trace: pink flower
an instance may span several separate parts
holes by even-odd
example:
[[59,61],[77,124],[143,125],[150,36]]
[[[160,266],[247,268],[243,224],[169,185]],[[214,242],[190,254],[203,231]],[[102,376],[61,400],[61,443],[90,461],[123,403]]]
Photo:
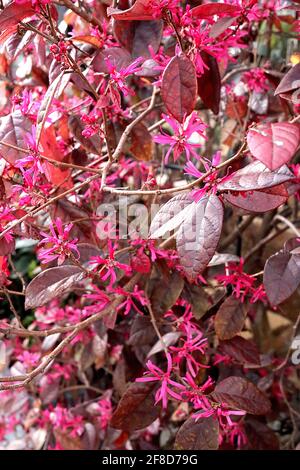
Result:
[[179,347],[171,346],[169,350],[176,354],[174,354],[175,359],[174,363],[180,366],[182,361],[186,361],[187,368],[192,377],[195,377],[200,367],[206,368],[207,366],[200,363],[192,354],[197,351],[203,355],[205,354],[205,350],[208,345],[207,339],[203,337],[202,331],[195,335],[193,335],[189,325],[187,336],[186,338],[182,339],[183,345]]
[[238,264],[234,263],[228,263],[228,266],[226,268],[226,274],[216,276],[216,280],[222,282],[224,286],[230,285],[233,289],[233,294],[239,299],[244,302],[247,296],[250,296],[250,302],[254,303],[257,301],[266,301],[266,296],[265,291],[263,285],[256,287],[254,285],[256,282],[256,278],[253,276],[243,272],[243,268],[244,262],[242,258]]
[[100,426],[101,429],[106,429],[111,419],[113,411],[111,400],[108,398],[103,397],[99,400],[97,404],[98,408],[97,411],[98,419]]
[[115,247],[109,239],[108,241],[108,258],[104,258],[100,256],[91,257],[90,264],[94,265],[101,266],[99,273],[94,267],[94,271],[98,273],[103,281],[107,281],[109,278],[109,288],[111,288],[116,281],[117,277],[115,270],[120,269],[124,271],[127,276],[131,273],[131,267],[123,263],[118,262],[115,258]]
[[58,259],[58,265],[60,265],[65,261],[66,257],[71,257],[74,251],[79,259],[80,255],[77,247],[77,243],[78,239],[74,239],[70,241],[68,241],[73,224],[71,223],[64,226],[64,228],[60,218],[58,218],[53,222],[49,226],[51,235],[41,231],[41,235],[45,238],[39,242],[39,246],[42,245],[53,245],[49,248],[46,248],[39,251],[39,257],[42,261],[43,264]]
[[133,90],[130,89],[126,83],[126,78],[131,75],[137,72],[141,69],[140,65],[144,60],[144,58],[140,57],[133,61],[130,65],[124,68],[117,70],[116,66],[111,62],[110,58],[106,58],[106,63],[109,74],[110,83],[116,86],[119,91],[123,92],[124,96],[132,95],[133,97],[134,93]]
[[92,293],[88,294],[86,294],[82,297],[89,299],[93,301],[92,305],[88,305],[84,309],[86,313],[91,314],[97,313],[103,310],[110,300],[108,296],[96,286],[94,284],[92,287]]
[[171,153],[173,150],[174,162],[178,159],[182,153],[185,153],[188,160],[193,156],[198,159],[202,158],[197,154],[195,149],[196,149],[202,146],[199,144],[191,143],[190,140],[192,134],[197,133],[206,139],[204,133],[207,126],[198,116],[195,110],[191,115],[186,118],[183,124],[180,123],[175,119],[163,114],[163,117],[172,129],[175,134],[171,136],[163,133],[155,136],[153,141],[165,145],[171,145],[165,157],[165,163],[167,163]]
[[231,416],[243,416],[247,413],[242,410],[233,410],[229,409],[225,403],[217,404],[212,404],[207,397],[203,396],[202,399],[201,404],[199,403],[195,408],[199,407],[201,410],[192,416],[197,420],[201,418],[207,418],[211,416],[215,417],[219,422],[221,428],[226,428],[226,426],[233,427],[234,423],[231,418]]
[[132,293],[124,290],[120,287],[114,289],[114,292],[120,295],[126,296],[125,297],[125,299],[117,308],[118,311],[124,308],[125,308],[124,313],[124,315],[126,315],[133,309],[139,313],[143,315],[144,312],[141,311],[137,305],[134,300],[135,300],[140,304],[143,306],[147,306],[147,301],[145,297],[144,291],[140,290],[137,285],[135,285]]
[[168,396],[169,396],[178,400],[181,400],[181,396],[170,387],[174,387],[180,390],[185,390],[184,385],[178,383],[171,379],[171,376],[173,368],[171,355],[168,352],[167,357],[167,371],[163,372],[160,368],[155,365],[149,360],[147,361],[146,366],[148,368],[148,372],[146,372],[144,377],[136,379],[136,382],[150,382],[157,381],[161,383],[160,387],[155,394],[156,404],[161,400],[163,408],[167,408]]
[[56,429],[60,428],[60,432],[67,433],[74,438],[78,436],[81,436],[84,430],[84,424],[83,417],[79,415],[73,415],[69,409],[65,408],[58,404],[55,408],[44,410],[43,415],[43,419],[45,424],[49,423]]
[[17,356],[17,359],[22,362],[22,364],[28,368],[29,369],[33,368],[36,365],[40,358],[40,353],[35,353],[25,350],[22,353]]
[[169,11],[174,14],[176,14],[178,9],[179,0],[150,0],[148,1],[147,10],[148,10],[152,13],[154,18],[160,18],[163,12],[165,11]]
[[247,85],[250,91],[254,91],[258,93],[260,93],[268,90],[267,80],[265,74],[263,70],[259,68],[253,68],[243,74],[242,79]]
[[[0,232],[4,231],[6,227],[7,224],[15,219],[9,207],[4,205],[0,205]],[[4,236],[5,241],[8,243],[12,241],[13,239],[12,232],[8,231]]]
[[42,163],[38,153],[38,149],[36,145],[36,130],[35,126],[32,126],[32,134],[27,133],[25,136],[25,140],[30,151],[30,153],[26,156],[22,158],[17,160],[14,164],[15,167],[20,169],[26,183],[31,190],[36,184],[40,175],[45,174],[46,170],[44,164]]

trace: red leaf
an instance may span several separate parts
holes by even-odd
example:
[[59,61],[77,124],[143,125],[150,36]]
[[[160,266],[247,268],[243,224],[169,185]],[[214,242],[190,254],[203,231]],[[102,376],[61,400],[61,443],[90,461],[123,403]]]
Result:
[[209,35],[212,38],[216,38],[227,30],[236,20],[236,18],[229,17],[225,17],[220,19],[212,25],[210,30]]
[[202,198],[197,204],[193,204],[183,223],[180,227],[178,231],[176,240],[178,253],[180,258],[180,262],[187,276],[191,280],[195,280],[200,273],[205,269],[215,253],[219,240],[222,228],[224,210],[223,205],[219,198],[216,195],[212,194]]
[[47,269],[34,278],[27,286],[25,294],[25,309],[35,308],[44,305],[56,297],[58,297],[72,288],[76,284],[84,278],[84,274],[82,270],[76,266],[67,265],[63,266]]
[[197,78],[194,64],[185,55],[181,54],[182,55],[175,56],[169,63],[163,73],[161,91],[163,101],[169,114],[176,118],[178,121],[182,122],[187,115],[191,114],[195,107],[197,95]]
[[131,383],[120,401],[116,410],[113,415],[110,423],[112,427],[131,433],[136,430],[143,429],[152,423],[160,414],[160,406],[154,406],[154,392],[156,387],[156,383]]
[[32,1],[27,1],[29,2],[22,3],[22,5],[15,4],[15,2],[13,2],[8,5],[1,11],[0,16],[0,31],[2,32],[10,28],[12,34],[17,28],[18,23],[24,19],[31,16],[35,13],[32,7]]
[[[54,125],[52,125],[43,130],[41,137],[41,145],[42,149],[41,154],[58,162],[63,162],[64,156],[58,144],[55,130]],[[64,189],[68,189],[72,187],[73,183],[70,177],[71,173],[71,169],[65,169],[61,167],[58,167],[51,163],[45,161],[46,173],[47,179],[53,184],[59,186]]]
[[[27,118],[22,115],[20,111],[16,111],[1,118],[0,121],[0,141],[20,148],[27,149],[25,137],[26,133],[31,133],[32,129],[32,122]],[[24,158],[25,153],[13,148],[10,148],[4,145],[0,145],[0,150],[5,160],[12,164],[19,158]]]
[[62,93],[67,85],[70,79],[70,74],[66,74],[63,70],[55,79],[51,84],[47,90],[41,102],[37,117],[36,128],[36,138],[37,146],[38,148],[42,133],[45,126],[47,118],[50,112],[53,100],[58,98]]
[[294,254],[284,251],[280,251],[269,258],[265,264],[263,280],[267,295],[272,306],[275,306],[281,303],[292,295],[299,285],[300,281],[300,254]]
[[246,448],[248,450],[279,450],[279,441],[275,432],[270,429],[267,425],[253,418],[248,418],[245,423],[245,430],[248,442],[247,441]]
[[192,16],[201,19],[207,19],[215,15],[224,15],[222,14],[231,15],[236,15],[240,13],[241,9],[234,5],[219,3],[207,3],[203,5],[200,5],[192,9],[191,12]]
[[176,271],[170,272],[166,268],[165,270],[159,269],[159,265],[155,267],[155,268],[147,285],[147,296],[149,297],[152,308],[155,315],[158,318],[162,316],[175,304],[183,289],[184,285],[184,281],[181,275]]
[[154,148],[154,143],[151,134],[143,123],[138,123],[133,129],[130,135],[130,145],[129,150],[136,159],[142,161],[148,161],[152,159]]
[[268,413],[271,407],[271,403],[262,391],[250,381],[244,378],[231,376],[218,383],[212,395],[217,401],[226,403],[230,407],[234,409],[244,410],[248,413],[256,415],[263,415]]
[[236,336],[229,340],[225,340],[220,342],[219,347],[221,353],[229,356],[236,360],[238,363],[245,364],[260,364],[260,359],[259,352],[255,343],[251,341],[247,340],[240,336]]
[[201,56],[206,65],[210,68],[205,70],[203,74],[197,78],[198,88],[198,94],[202,100],[205,107],[212,110],[217,115],[219,111],[220,100],[221,94],[221,79],[218,65],[216,59],[209,54],[204,51],[201,51]]
[[188,193],[184,193],[175,196],[162,206],[156,214],[151,223],[149,234],[150,238],[159,238],[163,236],[167,233],[177,228],[183,221],[187,213],[192,209],[189,209],[193,203]]
[[294,91],[298,89],[300,86],[300,63],[298,63],[287,72],[284,76],[282,80],[281,80],[274,93],[276,95],[284,95],[289,94]]
[[253,191],[245,192],[241,194],[238,192],[233,192],[224,195],[224,199],[231,204],[248,212],[261,213],[269,211],[274,209],[285,203],[287,201],[288,195],[287,191],[284,185],[280,185],[272,188],[266,189],[259,191]]
[[285,164],[276,171],[272,171],[259,161],[255,161],[234,173],[226,180],[218,185],[218,190],[241,191],[260,190],[266,188],[270,188],[291,180],[295,178],[295,177]]
[[163,28],[163,21],[159,20],[154,20],[150,21],[114,21],[114,33],[119,43],[130,52],[133,58],[141,57],[151,57],[149,50],[150,44],[155,55],[157,51],[158,51],[162,36]]
[[153,13],[151,7],[149,9],[148,0],[136,0],[133,6],[126,10],[121,10],[117,8],[108,7],[107,12],[108,16],[112,16],[114,19],[121,20],[153,20]]
[[247,136],[247,140],[249,148],[253,156],[259,160],[272,170],[275,170],[291,160],[299,146],[300,140],[300,127],[298,124],[294,124],[287,122],[281,122],[279,123],[271,123],[263,124],[255,128],[249,130]]
[[217,450],[219,446],[218,435],[219,437],[219,425],[218,421],[212,417],[204,418],[197,421],[191,417],[181,426],[177,433],[175,441],[175,450]]
[[219,339],[224,340],[228,340],[232,338],[238,334],[243,328],[246,316],[246,311],[244,306],[238,298],[232,297],[228,297],[223,303],[219,309],[215,317],[214,324],[217,335]]

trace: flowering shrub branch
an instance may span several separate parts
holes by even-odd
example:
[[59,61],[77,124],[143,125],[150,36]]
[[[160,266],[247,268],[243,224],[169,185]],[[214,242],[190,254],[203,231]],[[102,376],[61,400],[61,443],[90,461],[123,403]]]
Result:
[[295,448],[300,444],[298,401],[299,364],[292,344],[298,344],[300,267],[299,208],[299,80],[299,10],[297,2],[274,0],[231,0],[215,1],[143,0],[128,1],[6,0],[0,5],[0,299],[0,448],[45,449],[264,449]]

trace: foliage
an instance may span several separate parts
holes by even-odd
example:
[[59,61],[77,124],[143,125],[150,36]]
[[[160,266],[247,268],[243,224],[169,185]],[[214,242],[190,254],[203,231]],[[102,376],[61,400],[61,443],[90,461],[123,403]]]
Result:
[[186,1],[168,0],[56,0],[13,0],[0,3],[0,267],[0,445],[2,449],[255,449],[295,449],[299,444],[299,339],[300,234],[299,230],[300,160],[299,90],[300,86],[299,1],[261,0]]

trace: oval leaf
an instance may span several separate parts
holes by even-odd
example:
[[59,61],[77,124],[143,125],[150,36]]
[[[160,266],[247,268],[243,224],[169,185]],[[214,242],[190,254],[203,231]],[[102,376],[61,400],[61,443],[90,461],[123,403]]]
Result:
[[36,130],[36,136],[37,148],[39,145],[43,129],[50,111],[53,100],[58,98],[62,93],[67,85],[70,79],[70,74],[66,74],[64,71],[59,74],[51,84],[47,90],[41,103],[37,117]]
[[260,365],[260,357],[259,352],[255,343],[251,341],[247,340],[240,336],[236,336],[229,340],[221,341],[219,345],[220,352],[225,355],[229,356],[239,363],[244,364],[251,364]]
[[178,253],[180,258],[180,262],[187,276],[191,280],[195,280],[200,273],[205,269],[215,253],[219,240],[222,228],[224,211],[222,202],[216,195],[212,194],[202,198],[197,204],[193,204],[183,223],[179,228],[176,239]]
[[235,377],[231,376],[218,383],[212,395],[218,402],[224,402],[231,408],[245,411],[248,413],[256,415],[262,415],[266,414],[270,411],[271,405],[269,400],[261,390],[256,387],[253,383],[246,379],[239,377]]
[[114,19],[121,20],[149,20],[153,19],[153,11],[149,4],[148,0],[137,0],[132,7],[126,10],[121,10],[117,8],[109,7],[107,11],[108,16],[112,16]]
[[249,148],[253,156],[259,160],[271,170],[275,170],[291,160],[299,146],[300,140],[300,127],[298,124],[294,124],[287,122],[281,122],[279,123],[271,123],[263,124],[255,128],[249,130],[247,136],[247,140]]
[[207,19],[215,15],[235,15],[239,14],[241,10],[238,6],[222,3],[215,2],[217,3],[207,3],[196,7],[191,10],[191,16],[201,19]]
[[262,163],[258,161],[251,163],[243,168],[230,175],[230,178],[226,179],[218,185],[218,190],[241,191],[246,191],[263,189],[273,187],[296,178],[291,172],[285,164],[276,171],[271,171]]
[[136,430],[143,429],[152,423],[160,414],[160,406],[154,406],[154,392],[157,384],[149,383],[131,383],[119,402],[118,406],[112,417],[110,424],[113,427],[131,433]]
[[204,73],[200,75],[197,79],[198,89],[198,94],[202,100],[205,107],[212,110],[216,114],[218,114],[219,110],[221,95],[221,80],[219,68],[216,59],[205,51],[201,51],[201,57],[205,63],[209,68],[204,70]]
[[242,195],[238,192],[233,192],[224,195],[224,199],[231,204],[248,212],[259,213],[263,213],[274,209],[285,203],[287,201],[288,195],[287,191],[284,185],[281,185],[271,188],[259,191],[254,191],[244,192]]
[[299,285],[300,281],[300,255],[282,251],[270,257],[265,264],[263,281],[267,295],[272,306],[275,306],[281,303],[292,295]]
[[0,31],[2,32],[8,28],[17,27],[18,23],[24,19],[31,16],[35,13],[31,1],[22,2],[22,6],[12,2],[8,5],[1,11],[0,16]]
[[218,435],[219,437],[219,425],[218,421],[212,417],[204,418],[197,421],[191,417],[181,426],[177,433],[175,441],[175,450],[217,450],[219,446]]
[[197,78],[194,64],[185,55],[181,54],[182,55],[175,56],[168,64],[163,73],[161,91],[163,101],[169,114],[176,118],[178,121],[182,122],[187,115],[191,114],[195,107],[197,95]]
[[246,311],[244,306],[238,298],[232,297],[228,297],[221,306],[216,315],[214,323],[215,327],[216,333],[219,339],[224,340],[228,340],[232,338],[238,334],[243,328],[246,316]]
[[298,63],[288,71],[280,82],[276,89],[274,93],[276,95],[281,94],[285,94],[293,91],[300,87],[300,63]]
[[151,21],[114,21],[113,30],[118,42],[130,52],[133,58],[142,57],[146,58],[151,56],[149,50],[150,45],[154,54],[158,51],[162,36],[163,28],[163,20],[153,20]]
[[177,228],[183,221],[187,214],[191,209],[192,204],[194,204],[190,197],[188,193],[177,195],[171,199],[159,209],[151,223],[149,234],[150,238],[159,238],[171,231]]
[[76,266],[68,265],[47,269],[34,278],[28,285],[25,292],[25,309],[35,308],[44,305],[53,299],[61,295],[71,289],[76,284],[83,279],[85,275],[81,269]]
[[[32,123],[29,119],[22,115],[21,111],[16,111],[1,118],[0,121],[0,141],[17,147],[27,149],[27,145],[25,139],[26,133],[31,133],[32,129]],[[5,145],[0,145],[0,151],[3,156],[9,163],[13,164],[16,160],[20,158],[24,158],[25,154],[17,149],[11,148]]]

